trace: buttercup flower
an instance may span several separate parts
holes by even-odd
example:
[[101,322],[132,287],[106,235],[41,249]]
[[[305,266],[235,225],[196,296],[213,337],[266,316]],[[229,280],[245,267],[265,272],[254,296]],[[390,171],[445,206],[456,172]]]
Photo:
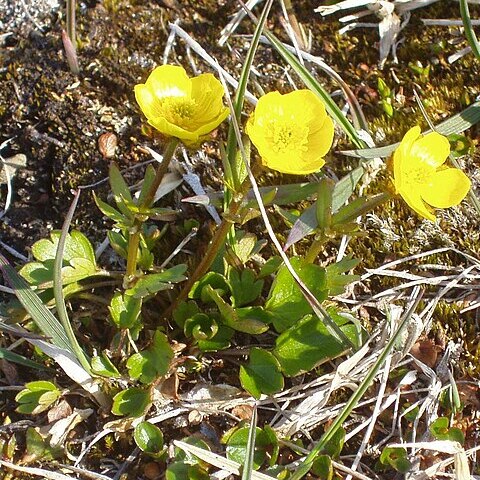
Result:
[[422,137],[420,126],[415,126],[406,133],[400,145],[394,153],[393,159],[394,169],[394,183],[397,193],[401,195],[408,205],[421,216],[433,221],[436,219],[431,207],[442,208],[448,208],[459,204],[466,196],[471,186],[471,182],[460,169],[447,167],[444,164],[450,152],[450,145],[447,138],[435,132],[430,133]]
[[221,83],[211,74],[203,74],[190,79],[182,67],[169,65],[163,65],[154,69],[144,84],[137,84],[134,89],[136,99],[149,124],[165,135],[176,137],[188,144],[196,143],[217,127],[228,116],[229,112],[222,102],[224,91]]
[[334,131],[333,121],[327,114],[324,106],[320,99],[312,92],[308,90],[299,90],[283,95],[278,92],[271,92],[260,98],[254,111],[247,122],[246,132],[257,149],[262,159],[263,164],[272,169],[285,173],[302,175],[318,171],[325,163],[323,158],[332,146]]

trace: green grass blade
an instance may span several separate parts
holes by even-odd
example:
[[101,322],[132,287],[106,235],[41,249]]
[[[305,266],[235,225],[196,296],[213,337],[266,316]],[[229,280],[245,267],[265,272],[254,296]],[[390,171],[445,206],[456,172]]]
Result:
[[470,46],[477,60],[480,60],[480,44],[477,39],[476,35],[473,29],[467,0],[459,0],[460,6],[460,11],[465,32],[465,35]]
[[302,80],[306,86],[322,100],[327,111],[330,115],[344,131],[349,138],[357,147],[362,148],[366,146],[365,142],[361,139],[356,130],[327,92],[315,79],[304,65],[297,59],[295,55],[288,50],[274,35],[265,30],[264,34],[270,42],[288,64],[292,67]]
[[18,299],[46,337],[57,346],[73,353],[71,346],[65,331],[62,325],[44,304],[38,296],[27,283],[8,262],[4,256],[0,254],[0,268],[5,279],[14,291]]
[[325,446],[333,437],[351,413],[373,382],[379,370],[381,369],[387,358],[400,338],[403,331],[409,321],[422,297],[419,287],[416,287],[412,294],[413,302],[400,321],[398,328],[387,343],[380,355],[365,377],[348,401],[342,411],[323,435],[319,441],[303,461],[291,477],[290,480],[299,480],[305,476],[309,471],[315,459]]
[[[239,82],[234,102],[234,111],[238,123],[243,109],[245,94],[251,69],[258,47],[262,32],[272,5],[273,0],[268,0],[266,3],[256,27],[249,50],[248,50],[239,80]],[[240,170],[234,166],[234,162],[242,162],[241,158],[237,158],[237,145],[233,123],[230,122],[228,134],[226,153],[228,165],[225,171],[233,174],[232,182],[236,190],[240,189],[242,181],[236,173]]]
[[6,349],[0,347],[0,359],[4,359],[10,362],[18,364],[23,366],[40,370],[51,370],[46,367],[23,356]]
[[257,413],[257,407],[258,406],[254,405],[252,415],[249,432],[248,438],[247,442],[246,455],[242,472],[241,480],[251,480],[254,462],[255,445],[256,437]]
[[[463,110],[437,125],[435,129],[438,133],[447,136],[453,134],[459,134],[477,124],[480,120],[480,101],[477,101]],[[399,143],[395,143],[387,146],[375,148],[350,150],[348,151],[342,151],[341,153],[348,156],[370,159],[378,157],[384,158],[389,156],[399,145]],[[430,133],[430,129],[423,133]]]
[[91,369],[90,364],[83,350],[80,346],[76,338],[67,313],[63,289],[62,275],[62,271],[64,250],[69,228],[80,194],[80,190],[77,190],[76,194],[64,222],[59,240],[55,257],[53,276],[53,287],[57,314],[62,325],[65,331],[71,346],[70,349],[75,355],[84,369],[90,373]]

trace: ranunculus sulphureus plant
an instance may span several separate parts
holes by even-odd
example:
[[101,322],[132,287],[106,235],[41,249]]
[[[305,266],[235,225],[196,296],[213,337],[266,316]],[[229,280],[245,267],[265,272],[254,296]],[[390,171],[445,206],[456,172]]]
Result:
[[435,217],[432,207],[439,208],[447,208],[457,205],[464,199],[471,187],[471,183],[467,176],[459,169],[445,166],[445,162],[450,152],[450,145],[448,139],[435,131],[422,136],[420,126],[415,126],[407,132],[393,156],[394,172],[394,182],[396,193],[400,194],[409,206],[422,217],[434,221]]
[[321,100],[309,90],[298,90],[283,95],[278,92],[271,92],[261,97],[246,126],[246,132],[257,149],[265,166],[283,173],[303,175],[317,171],[325,164],[324,157],[331,148],[334,134],[334,127],[332,119],[328,116]]
[[228,108],[223,105],[223,99],[224,89],[219,80],[209,73],[203,74],[190,78],[181,66],[163,65],[154,69],[144,84],[135,85],[135,97],[149,124],[165,135],[178,138],[187,144],[195,144],[202,140],[222,122],[229,114]]

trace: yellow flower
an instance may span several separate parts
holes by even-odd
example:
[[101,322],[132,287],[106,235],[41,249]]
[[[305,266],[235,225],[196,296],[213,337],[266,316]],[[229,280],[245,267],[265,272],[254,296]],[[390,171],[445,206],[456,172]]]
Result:
[[139,84],[134,87],[136,100],[147,119],[149,124],[165,135],[176,137],[188,144],[197,143],[213,130],[228,116],[229,112],[222,102],[224,91],[221,83],[211,74],[203,74],[190,79],[182,67],[169,65],[164,65],[156,68],[149,76],[145,84]]
[[270,168],[284,173],[301,175],[318,171],[325,163],[323,158],[332,146],[334,131],[333,121],[327,114],[324,106],[320,99],[312,92],[308,90],[299,90],[283,95],[278,92],[271,92],[260,98],[254,111],[247,122],[246,131],[261,156],[263,164]]
[[450,145],[447,138],[435,132],[429,133],[422,137],[420,126],[415,126],[407,132],[393,156],[394,176],[394,182],[396,193],[400,194],[409,206],[420,215],[432,221],[436,218],[431,207],[442,208],[448,208],[459,204],[466,196],[471,186],[471,182],[461,170],[447,167],[444,164],[450,152]]

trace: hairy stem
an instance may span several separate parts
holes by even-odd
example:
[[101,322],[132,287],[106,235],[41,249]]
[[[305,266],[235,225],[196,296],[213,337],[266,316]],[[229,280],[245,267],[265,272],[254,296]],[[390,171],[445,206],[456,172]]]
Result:
[[[178,139],[172,137],[169,141],[163,155],[163,160],[157,168],[155,177],[153,182],[143,201],[139,206],[142,209],[148,209],[153,205],[154,201],[155,195],[168,169],[171,160],[179,143]],[[141,229],[144,222],[142,219],[137,218],[132,226],[128,241],[127,265],[124,280],[124,285],[127,289],[135,275],[137,267],[137,255],[140,243]]]
[[[174,310],[181,302],[187,298],[190,291],[195,282],[201,278],[206,273],[216,257],[220,248],[223,246],[233,224],[231,220],[224,217],[221,223],[215,233],[202,259],[193,273],[184,284],[182,290],[175,300],[173,304],[169,309],[169,312]],[[241,204],[241,200],[233,200],[230,204],[228,215],[230,217],[237,214]]]
[[325,243],[325,239],[326,239],[324,235],[319,235],[318,238],[315,238],[309,248],[305,256],[305,261],[308,263],[313,263],[316,259],[322,250]]

